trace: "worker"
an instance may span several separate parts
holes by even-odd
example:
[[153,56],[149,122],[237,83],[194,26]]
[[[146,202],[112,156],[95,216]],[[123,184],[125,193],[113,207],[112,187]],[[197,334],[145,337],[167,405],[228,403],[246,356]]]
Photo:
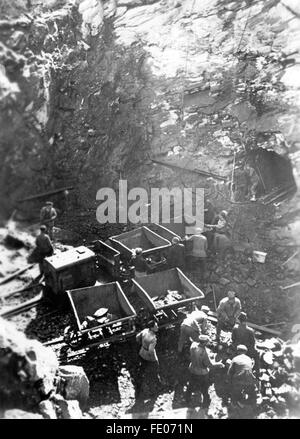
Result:
[[216,255],[220,256],[222,258],[229,252],[233,253],[235,251],[234,250],[231,239],[227,236],[225,234],[215,233],[214,238],[213,245],[213,249]]
[[47,228],[45,225],[41,225],[40,230],[40,234],[37,236],[36,241],[36,249],[37,249],[39,265],[41,274],[43,273],[43,262],[45,258],[50,256],[53,255],[54,249],[50,238],[46,232],[47,232]]
[[216,250],[215,235],[218,234],[223,234],[229,236],[229,232],[228,228],[229,228],[227,219],[228,217],[228,213],[226,210],[222,210],[219,214],[215,216],[214,221],[213,223],[209,224],[205,223],[205,233],[204,233],[207,239],[208,243],[208,247],[209,249],[214,251]]
[[[162,383],[159,372],[159,363],[156,351],[157,338],[158,326],[154,320],[150,320],[147,325],[147,327],[137,334],[136,339],[137,343],[140,345],[139,356],[138,376],[137,383],[137,395],[139,395],[144,381],[146,377],[152,378],[158,385]],[[151,379],[148,381],[151,383]]]
[[207,224],[214,224],[215,222],[216,214],[216,210],[214,206],[210,200],[208,198],[206,201],[205,199],[204,210],[204,223]]
[[185,248],[178,237],[173,237],[172,241],[172,245],[170,249],[169,250],[167,258],[168,267],[171,269],[176,267],[180,268],[184,268],[185,264]]
[[186,344],[192,341],[197,341],[200,334],[205,334],[207,331],[207,316],[209,309],[207,306],[203,305],[200,310],[196,309],[186,316],[182,323],[180,327],[180,333],[178,345],[178,353],[181,354]]
[[216,339],[218,343],[220,340],[220,336],[221,330],[231,331],[236,323],[241,311],[241,301],[235,297],[235,291],[228,291],[227,296],[221,300],[217,309],[217,317],[218,321],[217,324]]
[[209,373],[212,368],[217,367],[224,368],[224,366],[221,362],[217,362],[213,363],[210,359],[207,351],[206,346],[209,341],[209,337],[206,335],[199,335],[198,340],[193,342],[190,348],[190,355],[189,374],[187,390],[186,395],[186,402],[189,403],[193,392],[199,390],[200,390],[203,396],[203,407],[206,408],[209,406],[210,400],[209,393],[208,393],[210,382],[210,378]]
[[255,362],[255,370],[259,373],[259,355],[257,351],[255,346],[256,342],[254,330],[247,325],[247,315],[245,312],[241,312],[238,319],[238,324],[235,325],[233,329],[231,338],[233,347],[236,349],[238,345],[246,345],[248,354]]
[[228,372],[229,382],[231,390],[231,401],[233,406],[239,405],[237,406],[243,407],[241,400],[245,393],[248,395],[250,403],[256,401],[256,382],[255,378],[253,374],[253,361],[247,354],[247,347],[244,345],[237,345],[237,355],[233,358],[229,367]]
[[191,248],[187,250],[188,264],[190,269],[193,270],[196,265],[196,271],[200,270],[202,278],[204,278],[206,270],[207,246],[207,239],[202,233],[202,229],[196,227],[195,234],[190,236],[191,237],[186,237],[186,244],[192,243]]
[[138,247],[133,251],[133,255],[130,263],[134,266],[135,278],[138,278],[147,275],[147,273],[151,268],[150,264],[148,263],[146,259],[143,255],[143,249]]
[[257,192],[260,181],[260,180],[254,168],[248,163],[247,162],[245,166],[245,170],[248,180],[248,198],[249,196],[251,201],[256,201],[257,196]]
[[54,209],[53,204],[51,201],[47,201],[45,206],[41,208],[40,215],[40,220],[41,224],[46,225],[48,234],[51,240],[53,240],[53,235],[54,221],[57,217],[57,213],[55,207]]

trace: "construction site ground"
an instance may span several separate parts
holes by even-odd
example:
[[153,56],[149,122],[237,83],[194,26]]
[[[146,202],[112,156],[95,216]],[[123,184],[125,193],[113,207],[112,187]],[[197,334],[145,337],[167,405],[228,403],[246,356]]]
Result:
[[[69,359],[67,354],[71,350],[64,345],[53,346],[63,365],[68,363],[83,366],[90,382],[90,393],[89,406],[84,415],[87,418],[120,418],[141,417],[162,418],[176,413],[180,416],[190,418],[272,418],[287,416],[287,407],[285,403],[275,411],[271,399],[259,396],[256,408],[246,404],[244,408],[231,408],[228,402],[229,390],[225,370],[216,370],[212,375],[212,384],[210,388],[211,403],[208,410],[201,409],[200,395],[194,395],[188,407],[185,398],[185,379],[187,375],[187,364],[178,358],[177,350],[178,328],[171,328],[161,331],[157,347],[164,386],[157,390],[152,382],[146,382],[140,399],[136,399],[135,390],[138,356],[138,347],[133,336],[131,340],[108,347],[93,348]],[[42,303],[30,310],[9,319],[30,338],[35,338],[43,342],[62,336],[65,328],[72,321],[70,312],[63,313]],[[11,292],[22,288],[38,276],[39,270],[37,265],[1,287],[1,311],[30,299],[41,292],[38,288],[21,292],[11,295]],[[202,283],[199,273],[186,271],[187,276],[207,295],[202,303],[207,305],[215,312],[214,296],[209,278],[211,273],[224,270],[230,272],[240,254],[222,260],[210,259],[208,265],[208,278]],[[4,242],[8,229],[4,227],[1,231],[1,244],[2,276],[6,276],[27,265],[28,249],[24,248],[17,249],[7,246]],[[215,340],[215,325],[209,322],[209,334],[211,338],[210,349],[213,358],[227,360],[226,348],[218,352]],[[267,313],[272,328],[278,330],[282,328],[282,339],[286,338],[288,331],[288,319],[285,325],[272,326],[285,311],[277,308],[277,314]],[[256,311],[256,319],[251,318],[253,323],[263,323],[267,311],[258,300]],[[19,228],[17,234],[31,246],[34,239],[33,234]],[[252,297],[242,296],[242,303],[248,313],[247,304],[253,305]],[[273,335],[257,332],[258,340],[275,337]],[[230,341],[230,333],[223,332],[224,345]],[[217,288],[216,301],[225,295]],[[272,297],[272,290],[267,300],[278,302],[278,297]],[[62,247],[57,241],[56,248]],[[297,407],[295,407],[295,416],[297,417]],[[289,410],[289,418],[293,415]],[[255,310],[251,309],[253,315]]]

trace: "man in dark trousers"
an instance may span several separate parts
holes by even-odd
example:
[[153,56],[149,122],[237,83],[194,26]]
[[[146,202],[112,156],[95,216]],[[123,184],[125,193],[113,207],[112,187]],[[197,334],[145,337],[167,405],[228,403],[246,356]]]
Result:
[[197,342],[193,342],[190,348],[190,354],[189,375],[187,391],[186,398],[187,403],[189,403],[193,392],[200,390],[203,396],[203,407],[208,408],[210,401],[209,393],[208,392],[210,383],[209,378],[209,373],[212,368],[217,367],[224,368],[224,366],[221,362],[217,363],[213,363],[210,359],[206,349],[206,346],[209,341],[209,337],[206,335],[200,335]]
[[169,250],[167,258],[168,268],[173,268],[177,267],[183,269],[185,265],[185,248],[178,237],[173,237],[172,241],[172,245],[170,249]]
[[40,228],[40,234],[37,236],[36,241],[36,246],[38,254],[40,270],[41,273],[43,273],[43,262],[46,257],[52,256],[54,251],[52,243],[47,233],[47,227],[43,224]]
[[245,312],[241,312],[239,316],[239,321],[237,325],[235,325],[232,331],[232,346],[236,349],[238,345],[245,345],[247,348],[248,355],[255,360],[255,367],[256,371],[259,371],[259,355],[255,347],[256,340],[255,338],[255,334],[254,330],[247,325],[247,315]]
[[45,206],[41,208],[40,215],[40,220],[41,224],[46,225],[48,233],[49,236],[52,241],[53,239],[53,235],[54,221],[57,217],[57,213],[55,207],[54,209],[53,204],[51,201],[47,201]]
[[150,385],[152,384],[157,385],[161,385],[161,380],[159,372],[159,363],[156,351],[157,337],[158,327],[157,323],[153,320],[148,322],[147,327],[138,334],[137,333],[136,339],[137,343],[141,346],[139,352],[139,363],[138,367],[137,388],[137,397],[140,395],[143,384],[146,378]]
[[231,401],[233,406],[237,405],[243,408],[242,399],[244,394],[248,394],[248,400],[251,404],[256,402],[256,380],[253,374],[253,361],[247,354],[247,347],[244,345],[237,345],[237,355],[233,359],[229,367],[228,372],[231,390]]

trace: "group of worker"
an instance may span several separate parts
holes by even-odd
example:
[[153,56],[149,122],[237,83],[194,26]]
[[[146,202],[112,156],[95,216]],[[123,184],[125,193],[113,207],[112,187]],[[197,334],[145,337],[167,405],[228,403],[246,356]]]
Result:
[[[241,311],[241,303],[233,291],[229,291],[226,297],[221,300],[217,309],[217,345],[219,346],[221,330],[231,331],[231,347],[233,351],[233,357],[228,368],[226,381],[229,386],[232,406],[243,406],[243,399],[246,394],[250,403],[256,403],[256,386],[257,380],[255,376],[259,371],[259,360],[255,345],[256,341],[254,330],[247,325],[247,314]],[[188,359],[184,373],[187,385],[186,394],[186,402],[189,403],[194,392],[200,391],[203,397],[202,406],[207,408],[210,402],[209,389],[212,377],[210,371],[214,369],[223,369],[227,366],[220,361],[212,361],[206,346],[213,341],[208,334],[208,318],[209,308],[204,305],[200,309],[195,309],[185,317],[181,324],[178,345],[178,354],[180,361]],[[140,346],[139,355],[140,359],[138,385],[138,395],[144,379],[151,377],[158,385],[162,383],[159,370],[159,360],[156,352],[158,324],[152,319],[146,328],[137,335],[136,339]]]
[[[218,253],[223,256],[225,249],[232,248],[229,232],[228,217],[228,212],[224,210],[217,214],[211,202],[208,200],[206,204],[204,219],[210,222],[205,224],[204,231],[200,228],[196,228],[193,234],[182,239],[176,236],[172,237],[172,244],[166,254],[166,264],[168,269],[177,267],[181,269],[186,269],[190,271],[198,271],[203,280],[206,272],[206,263],[209,251],[212,253]],[[143,249],[139,247],[133,251],[133,255],[130,262],[134,266],[136,278],[140,277],[152,272],[158,264],[152,264],[143,254]]]

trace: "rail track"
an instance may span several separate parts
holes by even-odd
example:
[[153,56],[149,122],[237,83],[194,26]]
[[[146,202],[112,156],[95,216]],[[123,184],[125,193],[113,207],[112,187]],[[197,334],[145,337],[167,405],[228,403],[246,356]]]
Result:
[[0,317],[4,317],[6,318],[15,316],[31,309],[39,304],[43,301],[43,295],[41,292],[38,296],[23,303],[17,306],[9,308],[10,309],[5,310],[0,313]]

